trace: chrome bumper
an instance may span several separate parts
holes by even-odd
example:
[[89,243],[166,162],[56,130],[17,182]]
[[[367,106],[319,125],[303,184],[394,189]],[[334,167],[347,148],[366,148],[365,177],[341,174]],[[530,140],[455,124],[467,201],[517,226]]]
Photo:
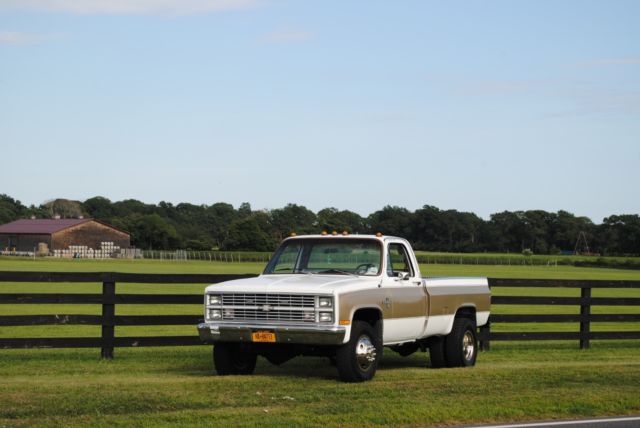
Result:
[[346,333],[346,328],[339,326],[314,327],[308,326],[259,325],[250,326],[243,325],[202,323],[197,326],[200,339],[206,343],[210,343],[219,341],[230,342],[252,342],[251,332],[266,331],[275,332],[276,336],[276,343],[319,345],[338,345],[342,344]]

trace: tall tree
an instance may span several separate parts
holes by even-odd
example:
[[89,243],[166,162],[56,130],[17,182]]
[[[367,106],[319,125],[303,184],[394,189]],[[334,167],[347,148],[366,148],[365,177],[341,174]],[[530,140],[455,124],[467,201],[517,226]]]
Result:
[[12,198],[5,194],[0,194],[0,224],[7,223],[16,220],[20,218],[25,215],[26,208],[20,201]]
[[284,208],[271,210],[271,223],[275,232],[276,238],[280,240],[292,233],[306,234],[314,232],[316,225],[316,215],[306,207],[294,204],[287,204]]
[[381,210],[375,212],[370,215],[367,220],[369,225],[369,230],[373,233],[379,232],[388,235],[392,235],[406,237],[411,234],[413,216],[411,212],[405,208],[387,205]]
[[259,217],[255,215],[237,219],[231,223],[228,236],[223,245],[223,249],[227,250],[258,251],[270,251],[274,249],[276,243],[272,237],[264,231]]
[[640,216],[636,214],[631,215],[613,215],[604,219],[601,229],[603,238],[603,252],[610,254],[615,254],[636,255],[640,254]]
[[58,216],[62,218],[76,218],[85,215],[82,204],[78,201],[76,201],[65,199],[59,198],[45,203],[44,202],[43,206],[48,212],[51,218]]
[[169,250],[181,247],[181,241],[174,227],[157,214],[140,215],[134,214],[129,227],[133,244],[139,247],[149,249],[158,249]]
[[111,222],[113,218],[116,214],[116,210],[115,210],[111,201],[107,198],[98,196],[88,199],[83,202],[83,209],[90,217],[107,222]]
[[317,214],[317,225],[319,230],[334,231],[346,231],[350,233],[365,233],[366,228],[364,219],[357,213],[347,210],[339,210],[336,208],[331,207],[320,210]]

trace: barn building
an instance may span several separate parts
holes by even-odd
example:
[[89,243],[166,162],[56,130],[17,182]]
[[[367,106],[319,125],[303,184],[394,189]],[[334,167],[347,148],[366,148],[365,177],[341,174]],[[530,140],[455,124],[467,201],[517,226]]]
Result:
[[84,246],[98,250],[103,242],[112,242],[121,248],[130,248],[130,234],[100,221],[93,219],[21,219],[0,226],[0,250],[11,251],[34,251],[41,243],[45,243],[50,252],[66,249],[70,246]]

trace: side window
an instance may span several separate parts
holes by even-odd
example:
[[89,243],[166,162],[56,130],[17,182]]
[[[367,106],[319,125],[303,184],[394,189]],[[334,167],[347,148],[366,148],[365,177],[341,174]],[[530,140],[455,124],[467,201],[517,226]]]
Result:
[[399,272],[408,272],[413,278],[414,274],[414,271],[412,267],[407,249],[404,245],[397,243],[393,243],[389,245],[387,269],[387,275],[391,277],[396,277]]

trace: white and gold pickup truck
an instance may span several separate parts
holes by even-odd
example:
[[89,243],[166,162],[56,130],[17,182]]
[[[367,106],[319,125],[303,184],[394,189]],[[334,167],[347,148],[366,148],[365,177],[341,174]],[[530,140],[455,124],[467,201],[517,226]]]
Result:
[[198,327],[200,338],[206,343],[214,343],[213,358],[216,371],[221,375],[253,373],[258,355],[277,365],[299,355],[326,356],[336,365],[341,380],[352,382],[369,380],[374,376],[385,346],[404,356],[429,349],[431,365],[435,367],[457,367],[474,366],[477,354],[476,329],[488,322],[490,307],[490,292],[486,278],[423,278],[411,245],[404,239],[390,236],[333,234],[293,236],[284,240],[260,276],[211,285],[205,289],[205,319]]

